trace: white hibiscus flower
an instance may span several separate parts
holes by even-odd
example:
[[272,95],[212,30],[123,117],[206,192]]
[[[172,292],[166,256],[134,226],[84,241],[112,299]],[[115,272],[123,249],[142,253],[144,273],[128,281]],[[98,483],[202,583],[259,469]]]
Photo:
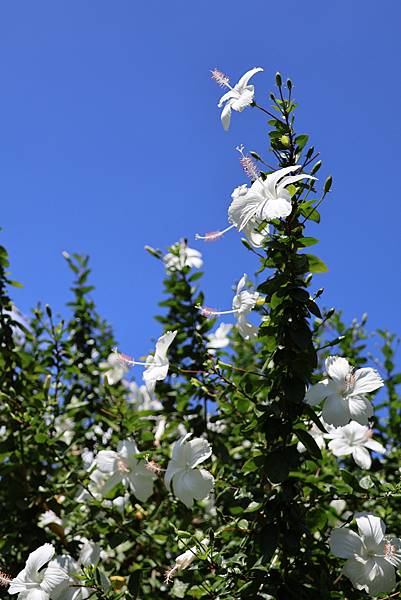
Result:
[[298,171],[302,166],[296,165],[284,168],[267,175],[265,179],[259,178],[252,184],[250,188],[245,190],[244,186],[233,191],[233,200],[228,210],[228,215],[229,221],[237,227],[239,231],[243,230],[251,224],[254,228],[263,221],[271,221],[278,218],[284,218],[290,215],[292,210],[292,205],[290,192],[286,188],[288,185],[296,183],[304,179],[309,179],[314,180],[315,178],[307,174],[289,175],[292,172]]
[[68,574],[58,564],[50,560],[54,557],[55,549],[51,544],[46,543],[28,555],[25,567],[11,582],[8,591],[12,595],[18,593],[18,600],[52,600],[56,598],[56,591],[58,592],[68,585]]
[[210,472],[204,469],[196,467],[211,456],[213,450],[207,440],[200,438],[189,439],[192,434],[187,434],[173,445],[172,457],[168,464],[167,470],[165,476],[165,484],[169,490],[172,483],[174,493],[189,509],[192,505],[194,500],[200,500],[208,497],[213,487],[214,479]]
[[238,112],[241,112],[253,102],[254,94],[254,86],[249,84],[249,80],[257,73],[264,70],[260,68],[254,68],[248,71],[243,75],[235,86],[231,87],[229,83],[229,78],[216,69],[212,71],[212,77],[220,86],[230,88],[220,99],[218,106],[219,108],[223,107],[221,115],[221,121],[224,129],[228,130],[230,125],[231,115],[231,111],[234,110]]
[[186,240],[181,240],[172,246],[172,252],[167,253],[163,258],[163,261],[167,270],[170,271],[181,270],[185,267],[200,269],[203,264],[202,256],[199,251],[188,247]]
[[372,440],[372,431],[368,426],[364,426],[355,421],[351,421],[350,423],[342,427],[332,429],[325,437],[331,440],[328,445],[329,448],[334,455],[338,457],[352,455],[356,464],[363,469],[370,469],[372,461],[368,449],[381,454],[385,453],[385,448],[379,442]]
[[348,559],[343,568],[343,572],[350,580],[355,588],[359,590],[364,590],[373,597],[379,594],[392,592],[396,584],[395,571],[401,564],[401,539],[385,537],[385,525],[380,518],[370,513],[358,513],[356,518],[359,534],[346,527],[334,529],[331,533],[329,542],[332,553],[338,557]]
[[153,482],[156,477],[147,467],[145,461],[136,459],[136,456],[139,452],[134,440],[125,440],[118,443],[117,451],[105,450],[100,451],[96,456],[94,461],[97,468],[89,477],[98,485],[98,472],[102,473],[101,486],[101,494],[105,495],[120,483],[121,483],[135,495],[140,501],[144,502],[150,497],[153,492]]
[[376,390],[383,386],[383,382],[376,370],[369,368],[353,369],[345,358],[334,356],[326,359],[325,365],[328,378],[310,387],[305,395],[305,401],[313,406],[324,400],[322,415],[325,421],[337,427],[345,425],[352,419],[363,425],[367,424],[368,420],[373,414],[373,408],[371,403],[364,395]]

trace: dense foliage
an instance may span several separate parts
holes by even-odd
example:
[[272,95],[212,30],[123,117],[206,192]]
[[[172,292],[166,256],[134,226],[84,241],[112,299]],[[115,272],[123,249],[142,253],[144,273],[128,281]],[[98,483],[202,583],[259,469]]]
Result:
[[[371,596],[398,597],[401,585],[392,578],[401,561],[401,526],[398,520],[401,410],[395,355],[398,339],[383,329],[371,335],[366,329],[366,317],[347,325],[338,310],[318,307],[324,290],[319,287],[326,265],[308,249],[319,241],[307,234],[310,221],[320,222],[319,206],[331,193],[331,176],[322,184],[316,179],[322,164],[307,135],[296,131],[292,83],[276,75],[276,88],[268,109],[257,104],[249,79],[261,69],[252,69],[232,89],[226,76],[215,70],[212,77],[229,91],[221,100],[223,126],[228,129],[231,110],[240,112],[247,107],[260,111],[262,127],[267,122],[270,145],[268,156],[240,148],[242,165],[252,184],[235,188],[229,210],[230,227],[240,231],[245,252],[253,252],[260,284],[255,291],[241,272],[226,325],[217,310],[207,308],[200,287],[202,258],[181,239],[166,253],[147,247],[165,272],[161,314],[156,317],[163,328],[155,351],[140,364],[116,349],[112,328],[96,312],[87,257],[64,254],[74,279],[67,320],[55,318],[50,307],[38,305],[29,317],[22,317],[12,302],[7,251],[0,248],[0,503],[2,531],[0,542],[1,598],[13,593],[27,599],[209,598],[220,599],[356,599]],[[42,546],[20,577],[29,554]],[[223,232],[214,232],[198,238],[219,239]],[[370,401],[380,387],[372,412]],[[384,536],[383,521],[392,536]]]

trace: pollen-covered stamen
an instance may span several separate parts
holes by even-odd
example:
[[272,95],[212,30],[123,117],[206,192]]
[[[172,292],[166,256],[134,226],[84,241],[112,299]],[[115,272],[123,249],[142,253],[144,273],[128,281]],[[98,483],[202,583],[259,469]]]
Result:
[[130,356],[125,354],[118,351],[117,348],[113,348],[113,351],[116,355],[120,363],[123,367],[130,367],[136,365],[145,366],[149,366],[150,363],[139,361],[135,361],[132,356],[131,358]]
[[179,569],[178,565],[175,565],[175,566],[169,569],[165,572],[165,583],[170,583],[172,579],[176,573]]
[[149,460],[151,461],[147,461],[145,468],[149,471],[158,475],[165,470],[160,467],[154,460]]
[[236,147],[236,149],[241,155],[240,162],[243,169],[246,174],[251,180],[251,181],[255,181],[260,176],[260,172],[256,164],[251,156],[244,154],[244,147],[241,143],[241,145]]
[[128,473],[130,470],[126,462],[123,458],[119,458],[117,461],[117,468],[119,472],[124,473]]
[[12,578],[11,576],[4,572],[0,571],[0,586],[4,586],[5,587],[11,584]]
[[209,232],[203,235],[199,234],[195,234],[195,239],[198,240],[203,240],[207,242],[211,242],[215,241],[219,239],[227,232],[233,228],[234,228],[234,225],[232,225],[220,231],[215,231]]
[[237,309],[222,311],[218,311],[214,309],[209,307],[205,307],[198,305],[196,305],[196,307],[200,312],[202,316],[207,317],[211,317],[221,315],[232,314],[238,312],[238,310]]
[[355,381],[356,381],[354,372],[351,372],[345,376],[344,389],[343,391],[345,396],[346,396],[352,393],[354,389],[355,385]]
[[401,564],[401,553],[399,545],[395,544],[393,539],[389,538],[385,538],[383,548],[383,552],[384,558],[394,566],[398,568]]
[[217,69],[213,69],[211,72],[212,79],[220,86],[223,87],[232,87],[230,86],[229,85],[229,77],[224,74],[224,73]]

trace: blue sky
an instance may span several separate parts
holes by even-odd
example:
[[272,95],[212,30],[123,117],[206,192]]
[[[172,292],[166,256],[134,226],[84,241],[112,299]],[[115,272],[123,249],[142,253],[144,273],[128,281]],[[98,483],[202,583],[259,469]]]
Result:
[[399,240],[400,203],[396,178],[400,163],[400,110],[401,4],[388,0],[339,0],[332,2],[290,0],[280,4],[266,0],[203,2],[149,0],[145,2],[23,0],[0,5],[0,183],[2,240],[11,255],[13,277],[25,285],[14,293],[15,302],[25,312],[39,300],[50,303],[56,311],[65,312],[70,275],[60,252],[67,250],[91,254],[95,295],[100,312],[113,323],[120,347],[131,355],[145,354],[161,330],[153,319],[161,293],[162,265],[142,250],[146,243],[163,249],[183,235],[204,254],[207,304],[229,309],[233,285],[245,271],[251,274],[258,268],[234,231],[215,244],[203,245],[193,239],[194,233],[224,228],[232,189],[245,181],[235,148],[239,143],[265,154],[267,141],[264,117],[253,108],[233,116],[230,131],[225,133],[220,124],[217,104],[221,91],[210,79],[210,68],[219,67],[234,81],[252,66],[262,66],[266,71],[255,76],[256,100],[265,105],[277,70],[293,79],[298,103],[298,133],[309,133],[324,162],[320,175],[334,174],[333,192],[323,206],[321,226],[311,226],[309,232],[322,240],[315,252],[329,265],[330,272],[316,278],[316,287],[325,286],[324,305],[344,308],[348,319],[368,311],[371,324],[400,332],[400,279],[401,247]]

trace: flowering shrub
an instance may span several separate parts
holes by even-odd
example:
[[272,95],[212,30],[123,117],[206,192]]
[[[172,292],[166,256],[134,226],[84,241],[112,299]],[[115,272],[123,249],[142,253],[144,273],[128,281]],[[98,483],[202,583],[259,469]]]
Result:
[[130,348],[118,349],[110,326],[96,313],[87,256],[63,254],[74,276],[68,320],[55,319],[50,307],[39,305],[25,318],[12,303],[7,251],[0,248],[0,500],[2,523],[0,546],[0,596],[32,600],[61,600],[137,598],[182,598],[310,600],[398,596],[400,592],[401,526],[398,518],[400,458],[401,401],[396,389],[401,377],[395,370],[396,337],[381,329],[376,334],[382,343],[378,356],[369,355],[366,317],[345,325],[339,311],[321,309],[317,302],[324,292],[314,284],[314,277],[327,270],[326,264],[307,250],[319,241],[307,234],[308,223],[320,221],[319,207],[331,191],[331,176],[321,185],[316,177],[322,165],[306,134],[296,132],[292,81],[276,76],[277,93],[271,93],[272,108],[258,105],[250,78],[263,70],[257,67],[244,74],[233,88],[224,74],[214,69],[212,78],[228,90],[219,102],[224,130],[229,128],[231,111],[255,110],[269,117],[270,157],[239,147],[241,164],[251,183],[233,182],[232,202],[227,208],[227,228],[195,237],[213,242],[234,228],[246,249],[254,255],[260,283],[256,287],[239,271],[231,306],[224,310],[208,308],[200,288],[202,255],[183,238],[164,252],[147,246],[165,273],[160,337],[149,355],[140,361],[129,356]]

